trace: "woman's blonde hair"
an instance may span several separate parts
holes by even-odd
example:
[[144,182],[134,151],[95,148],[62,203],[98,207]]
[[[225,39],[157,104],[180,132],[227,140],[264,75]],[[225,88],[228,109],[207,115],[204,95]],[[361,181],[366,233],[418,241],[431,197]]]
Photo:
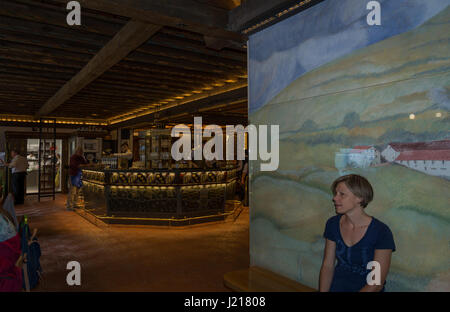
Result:
[[359,175],[353,174],[342,176],[335,180],[332,185],[331,188],[333,195],[336,195],[336,188],[339,183],[344,182],[348,189],[357,197],[362,199],[361,204],[360,202],[361,207],[365,208],[371,202],[373,198],[373,189],[371,185],[366,178]]

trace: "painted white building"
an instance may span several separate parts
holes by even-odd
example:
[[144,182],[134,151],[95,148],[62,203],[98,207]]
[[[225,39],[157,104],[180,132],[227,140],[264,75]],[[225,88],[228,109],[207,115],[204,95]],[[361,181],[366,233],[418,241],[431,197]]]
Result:
[[402,152],[408,151],[427,150],[450,150],[450,140],[442,140],[438,141],[423,142],[405,143],[391,143],[382,151],[381,156],[388,162],[394,162],[400,154]]
[[394,163],[399,164],[412,169],[431,175],[436,176],[440,176],[450,178],[450,149],[446,150],[418,150],[406,151],[400,152],[399,156],[395,159]]
[[375,147],[371,146],[356,146],[352,148],[342,149],[336,153],[335,158],[335,164],[338,169],[349,167],[356,168],[363,168],[376,165],[380,163],[380,153]]
[[400,155],[400,151],[395,150],[391,145],[388,145],[382,152],[381,154],[387,162],[392,162]]
[[380,153],[375,147],[371,146],[356,146],[350,151],[349,156],[349,160],[360,164],[364,164],[365,167],[370,166],[372,166],[380,164],[381,160]]

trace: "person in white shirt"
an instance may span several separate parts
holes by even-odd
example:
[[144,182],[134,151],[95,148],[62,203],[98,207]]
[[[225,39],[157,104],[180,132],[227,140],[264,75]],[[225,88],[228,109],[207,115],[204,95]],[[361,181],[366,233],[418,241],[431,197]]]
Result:
[[11,155],[12,159],[10,163],[5,163],[0,158],[0,161],[10,168],[12,173],[12,187],[14,198],[14,204],[17,205],[24,204],[25,190],[25,177],[27,173],[26,171],[28,167],[28,163],[27,158],[22,156],[15,150],[11,150]]
[[121,146],[121,153],[117,153],[112,155],[123,159],[127,161],[128,168],[131,168],[132,166],[133,158],[133,154],[131,150],[128,145],[128,143],[124,142]]

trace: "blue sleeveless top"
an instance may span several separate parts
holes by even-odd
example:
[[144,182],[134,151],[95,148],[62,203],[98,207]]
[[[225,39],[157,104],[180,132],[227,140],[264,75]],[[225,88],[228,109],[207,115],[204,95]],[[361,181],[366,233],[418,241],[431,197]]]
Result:
[[395,245],[392,232],[387,225],[373,217],[362,239],[354,245],[349,247],[345,244],[340,231],[340,219],[343,215],[337,215],[332,217],[327,221],[324,233],[324,237],[336,243],[336,254],[337,264],[335,268],[334,274],[330,290],[332,292],[357,292],[366,285],[366,279],[370,271],[366,269],[367,263],[373,261],[375,249],[392,249],[393,253],[395,250]]

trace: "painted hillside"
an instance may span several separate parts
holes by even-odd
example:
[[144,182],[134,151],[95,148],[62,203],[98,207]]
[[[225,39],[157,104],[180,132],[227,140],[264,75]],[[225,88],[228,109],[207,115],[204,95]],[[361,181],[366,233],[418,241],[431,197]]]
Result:
[[[316,288],[324,243],[322,236],[326,220],[334,214],[329,186],[340,174],[335,167],[335,154],[339,149],[359,145],[385,146],[391,142],[412,142],[450,139],[450,7],[417,28],[366,47],[308,73],[293,82],[268,103],[249,117],[252,124],[280,124],[280,166],[276,172],[258,172],[259,166],[256,160],[251,163],[251,214],[251,254],[252,264],[266,267]],[[398,250],[393,254],[388,290],[450,290],[450,273],[448,239],[450,235],[450,181],[439,177],[434,177],[401,166],[389,165],[346,171],[365,175],[375,188],[375,198],[366,211],[389,225],[393,231]]]

